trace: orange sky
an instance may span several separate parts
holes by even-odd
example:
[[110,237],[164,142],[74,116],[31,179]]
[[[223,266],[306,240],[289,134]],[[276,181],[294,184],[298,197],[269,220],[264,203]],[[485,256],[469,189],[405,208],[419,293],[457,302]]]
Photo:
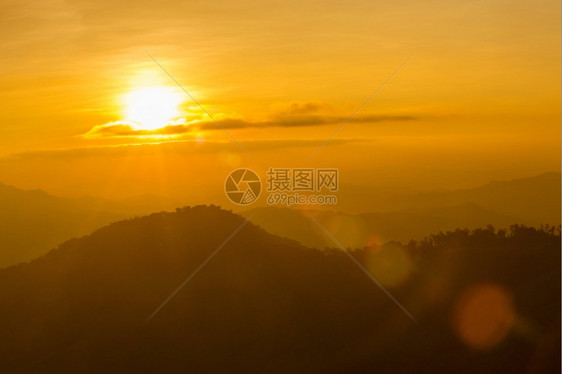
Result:
[[[233,167],[301,166],[306,165],[340,167],[350,184],[409,187],[415,190],[477,186],[490,180],[522,177],[560,169],[560,5],[558,1],[358,1],[212,2],[131,2],[63,1],[24,2],[0,0],[2,42],[0,110],[0,181],[26,188],[43,188],[52,193],[76,196],[85,194],[112,197],[149,193],[167,196],[185,196],[186,192],[208,194],[208,186],[219,184]],[[139,138],[134,131],[126,136],[107,124],[127,120],[126,98],[145,87],[166,87],[182,96],[177,111],[175,137]],[[145,52],[149,53],[248,149],[260,165],[249,160],[231,141]],[[411,60],[373,97],[315,158],[308,158],[315,148],[410,56]],[[132,145],[147,142],[163,143],[150,146]]]

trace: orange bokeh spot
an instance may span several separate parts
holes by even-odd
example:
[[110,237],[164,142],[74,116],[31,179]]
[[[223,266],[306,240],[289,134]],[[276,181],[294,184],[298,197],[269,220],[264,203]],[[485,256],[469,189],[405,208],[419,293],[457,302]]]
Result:
[[204,144],[205,142],[205,138],[203,134],[202,133],[198,133],[195,137],[195,140],[198,145]]
[[399,245],[388,244],[377,248],[367,253],[368,254],[366,266],[370,273],[384,285],[390,287],[396,287],[402,284],[409,279],[413,271],[413,263],[410,257]]
[[516,316],[511,297],[501,286],[493,284],[485,284],[471,287],[466,290],[457,301],[454,309],[453,322],[454,327],[460,339],[469,346],[479,349],[487,349],[491,348],[503,340],[510,330],[515,320]]

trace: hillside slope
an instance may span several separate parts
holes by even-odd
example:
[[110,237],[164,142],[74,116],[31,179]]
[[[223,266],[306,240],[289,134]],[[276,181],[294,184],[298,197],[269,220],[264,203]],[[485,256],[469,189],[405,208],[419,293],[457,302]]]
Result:
[[[476,232],[458,231],[405,247],[390,245],[353,253],[418,320],[412,322],[341,250],[311,250],[293,241],[277,237],[248,222],[148,323],[146,318],[244,222],[244,218],[218,208],[200,206],[113,223],[88,236],[67,242],[38,260],[0,270],[0,364],[6,373],[68,372],[95,373],[159,372],[300,373],[420,373],[455,373],[542,372],[559,372],[560,352],[559,332],[560,304],[560,234],[517,227],[508,235],[484,229]],[[475,348],[453,321],[460,305],[468,308],[468,322],[476,323],[477,341],[485,347]],[[471,288],[500,290],[500,303],[468,304],[463,301]],[[475,321],[473,304],[484,308],[484,314],[477,308]],[[500,309],[487,309],[487,305],[498,305]]]

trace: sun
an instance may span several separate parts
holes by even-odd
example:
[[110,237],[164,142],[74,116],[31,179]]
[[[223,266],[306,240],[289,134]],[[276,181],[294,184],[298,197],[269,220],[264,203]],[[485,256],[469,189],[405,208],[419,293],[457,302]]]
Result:
[[144,87],[128,93],[124,97],[124,104],[125,108],[124,113],[125,119],[137,123],[140,128],[147,130],[154,130],[166,126],[171,121],[180,116],[181,112],[178,106],[184,101],[184,97],[179,91],[169,87],[162,87],[155,86],[151,87]]

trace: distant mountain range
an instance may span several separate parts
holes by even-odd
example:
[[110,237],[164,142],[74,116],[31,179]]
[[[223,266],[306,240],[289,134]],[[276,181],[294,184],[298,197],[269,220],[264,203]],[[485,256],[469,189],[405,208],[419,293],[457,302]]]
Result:
[[[560,234],[519,227],[507,234],[484,229],[475,232],[461,231],[435,237],[416,246],[385,245],[372,251],[355,251],[350,254],[371,272],[418,321],[414,322],[340,250],[312,250],[290,240],[274,236],[249,222],[221,248],[222,243],[245,221],[242,217],[215,207],[198,206],[114,223],[82,238],[70,240],[37,260],[0,270],[0,371],[7,373],[298,373],[552,373],[560,371]],[[186,280],[212,253],[216,254],[192,279]],[[173,296],[150,321],[146,319],[174,292]]]
[[121,219],[156,211],[176,209],[177,204],[168,199],[152,196],[140,196],[117,202],[105,199],[93,197],[67,198],[52,196],[41,190],[23,190],[0,183],[0,268],[10,265],[31,260],[45,253],[68,239],[85,235],[98,228]]
[[561,214],[561,173],[551,172],[536,176],[508,181],[492,182],[479,188],[435,192],[406,196],[400,196],[387,202],[393,210],[442,207],[451,206],[467,203],[474,203],[486,210],[494,211],[498,213],[520,219],[522,223],[534,225],[547,224],[560,224]]
[[[323,225],[346,247],[359,248],[394,240],[406,242],[412,239],[418,240],[429,234],[460,228],[473,229],[490,225],[500,228],[507,228],[513,224],[522,224],[537,226],[544,224],[559,225],[561,200],[560,189],[560,173],[548,173],[534,177],[505,182],[494,182],[479,188],[454,191],[449,191],[397,197],[388,200],[381,206],[381,212],[357,214],[351,214],[322,210],[301,210],[275,207],[255,208],[241,213],[271,233],[296,240],[308,246],[321,248],[335,245],[326,239],[321,230],[307,216],[312,216]],[[391,208],[396,210],[384,211]]]
[[[308,211],[327,227],[344,246],[361,248],[366,245],[393,240],[405,242],[411,239],[420,239],[427,234],[459,228],[478,228],[491,224],[497,227],[505,227],[517,223],[537,226],[541,224],[560,224],[560,173],[547,173],[536,177],[504,182],[494,182],[480,188],[380,198],[364,191],[365,206],[376,202],[376,213],[350,214],[326,211]],[[117,202],[93,197],[75,198],[54,197],[40,190],[27,191],[0,184],[0,268],[20,262],[28,261],[45,253],[67,239],[81,236],[116,220],[156,211],[173,210],[178,204],[175,200],[153,196],[143,196]],[[327,242],[320,230],[296,209],[268,208],[256,208],[251,220],[270,232],[299,241],[308,246],[318,247],[333,246],[332,242]],[[253,212],[242,212],[246,217]]]
[[85,235],[100,227],[116,220],[126,217],[121,213],[98,209],[87,200],[62,198],[54,197],[40,190],[25,191],[0,183],[0,267],[9,265],[24,261],[40,256],[64,241],[73,237]]
[[433,208],[423,208],[384,213],[369,213],[353,215],[330,211],[314,210],[299,210],[287,208],[256,208],[242,213],[245,217],[249,217],[255,223],[274,234],[296,240],[307,246],[319,248],[336,246],[309,217],[312,217],[326,227],[343,246],[350,248],[362,248],[391,241],[399,241],[406,243],[410,240],[419,240],[431,233],[435,233],[462,228],[476,229],[490,224],[499,228],[506,228],[515,223],[525,223],[525,220],[504,215],[484,209],[473,203],[466,203],[456,206]]
[[470,202],[475,203],[487,210],[491,210],[510,216],[523,218],[541,223],[560,221],[560,213],[559,206],[561,191],[561,172],[549,172],[534,176],[504,181],[493,181],[484,185],[473,188],[416,192],[415,185],[409,188],[373,187],[368,185],[342,184],[339,189],[345,192],[346,196],[351,194],[351,198],[337,200],[341,211],[361,213],[379,212],[380,213],[419,208],[432,208],[458,205]]

